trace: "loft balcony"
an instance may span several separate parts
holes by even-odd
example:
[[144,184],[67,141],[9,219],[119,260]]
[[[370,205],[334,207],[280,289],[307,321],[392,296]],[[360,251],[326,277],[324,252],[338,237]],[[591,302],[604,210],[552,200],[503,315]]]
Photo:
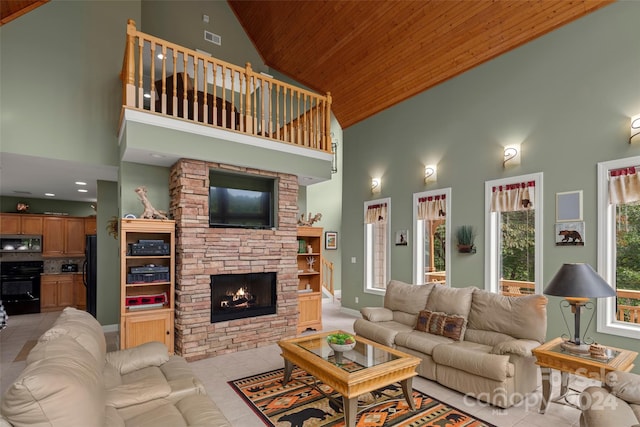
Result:
[[300,183],[305,185],[330,179],[333,157],[331,139],[331,94],[320,95],[253,71],[250,64],[241,67],[138,31],[134,21],[128,20],[126,42],[121,76],[123,106],[120,118],[119,137],[123,161],[169,166],[182,157],[249,167],[258,167],[298,175]]

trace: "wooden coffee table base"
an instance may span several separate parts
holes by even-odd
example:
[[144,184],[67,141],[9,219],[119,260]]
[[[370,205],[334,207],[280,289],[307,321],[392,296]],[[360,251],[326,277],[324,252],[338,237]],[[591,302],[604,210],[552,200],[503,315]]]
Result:
[[[354,427],[358,411],[358,396],[350,398],[343,395],[342,398],[343,410],[345,421],[345,426],[350,427]],[[413,391],[412,388],[412,381],[413,377],[399,381],[401,385],[405,399],[412,411],[415,411],[415,403],[412,396]],[[286,385],[290,380],[295,365],[291,362],[285,359],[283,385]]]
[[411,410],[416,410],[413,399],[412,380],[416,374],[415,370],[421,359],[355,335],[356,344],[353,350],[349,351],[349,360],[359,365],[361,369],[351,370],[343,369],[342,364],[329,361],[329,356],[334,354],[327,344],[326,336],[344,331],[335,331],[308,335],[296,338],[282,340],[278,343],[281,348],[284,361],[284,385],[291,379],[294,365],[305,371],[312,377],[330,387],[341,396],[346,427],[355,427],[358,410],[358,397],[395,383],[401,384],[404,397]]

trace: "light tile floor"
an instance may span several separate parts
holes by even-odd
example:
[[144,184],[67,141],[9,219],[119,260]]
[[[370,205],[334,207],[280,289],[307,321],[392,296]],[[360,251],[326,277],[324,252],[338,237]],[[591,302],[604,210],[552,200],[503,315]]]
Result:
[[[219,356],[190,363],[194,372],[204,383],[208,393],[235,427],[257,427],[265,425],[230,387],[227,382],[236,379],[283,367],[283,363],[278,346],[274,344],[263,347]],[[579,411],[568,406],[550,403],[544,415],[537,413],[541,396],[540,387],[524,402],[514,407],[504,410],[483,404],[462,394],[417,376],[414,380],[414,388],[500,427],[551,426],[579,426]],[[53,322],[60,313],[44,313],[18,316],[12,316],[9,320],[9,327],[0,332],[0,389],[3,393],[25,367],[25,362],[12,362],[26,341],[37,339]],[[351,331],[355,317],[341,312],[339,301],[333,302],[328,301],[323,304],[323,330],[341,329]],[[553,392],[557,393],[559,386],[559,374],[554,371],[553,382]],[[114,348],[117,337],[113,334],[107,334],[109,347]],[[576,378],[573,387],[584,388],[587,383]]]

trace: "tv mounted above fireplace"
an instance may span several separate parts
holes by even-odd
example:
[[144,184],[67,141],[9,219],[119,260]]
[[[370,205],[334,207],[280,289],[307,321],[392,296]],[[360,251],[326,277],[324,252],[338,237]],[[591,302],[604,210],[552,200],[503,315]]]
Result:
[[275,178],[243,174],[235,174],[212,169],[209,175],[210,182],[209,193],[209,227],[232,227],[262,229],[270,229],[275,227],[275,214],[276,187],[277,180]]

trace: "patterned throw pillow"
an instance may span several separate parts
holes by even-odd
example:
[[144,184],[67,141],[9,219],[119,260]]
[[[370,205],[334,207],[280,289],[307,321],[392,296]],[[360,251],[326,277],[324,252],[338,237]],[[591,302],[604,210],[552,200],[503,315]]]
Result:
[[419,314],[417,323],[415,329],[421,331],[450,338],[456,341],[459,341],[466,326],[467,319],[459,315],[451,315],[441,312],[434,312],[426,310],[422,310]]

